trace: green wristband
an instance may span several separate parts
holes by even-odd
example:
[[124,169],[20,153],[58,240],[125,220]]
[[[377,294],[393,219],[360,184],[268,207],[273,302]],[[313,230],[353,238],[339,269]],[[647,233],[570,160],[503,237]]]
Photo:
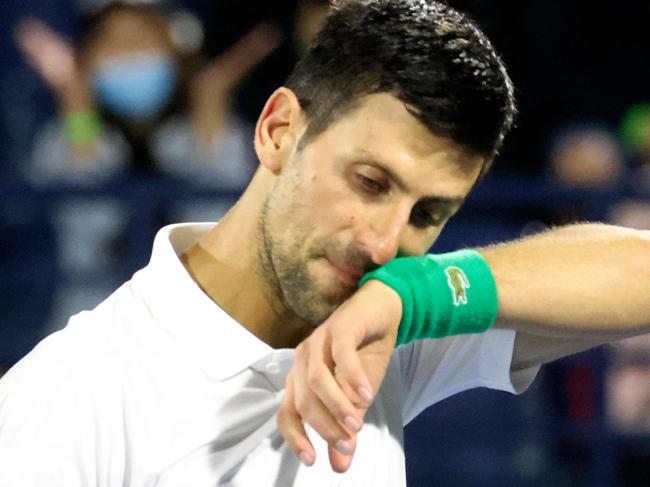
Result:
[[396,258],[379,268],[365,275],[360,281],[359,286],[371,279],[379,280],[392,288],[400,295],[403,307],[402,317],[397,336],[397,346],[416,340],[428,338],[440,338],[453,335],[484,332],[492,326],[496,320],[498,305],[497,289],[491,270],[484,259],[478,252],[470,250],[461,250],[451,253],[434,255],[430,254],[420,257],[406,257]]
[[88,111],[80,111],[67,114],[64,118],[65,133],[71,142],[76,145],[87,145],[92,142],[101,135],[103,129],[101,120],[99,116],[95,111],[90,110]]

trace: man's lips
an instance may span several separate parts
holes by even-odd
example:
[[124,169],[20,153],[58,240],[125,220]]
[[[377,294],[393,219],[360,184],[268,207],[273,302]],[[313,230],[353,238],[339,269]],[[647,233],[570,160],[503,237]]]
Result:
[[338,274],[346,281],[355,284],[359,283],[358,282],[364,274],[361,270],[355,268],[351,268],[335,262],[328,258],[326,258],[327,261]]

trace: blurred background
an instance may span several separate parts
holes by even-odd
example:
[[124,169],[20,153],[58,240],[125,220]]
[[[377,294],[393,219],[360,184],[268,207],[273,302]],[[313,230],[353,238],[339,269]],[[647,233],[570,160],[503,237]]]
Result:
[[[94,307],[148,260],[152,240],[159,227],[170,222],[216,220],[232,205],[256,167],[251,141],[253,124],[268,95],[283,82],[328,10],[325,0],[199,0],[143,1],[118,4],[103,0],[3,0],[0,35],[0,368],[7,369],[46,335],[64,326],[68,315]],[[472,15],[489,35],[505,59],[517,87],[520,114],[516,126],[494,168],[434,248],[439,251],[494,242],[539,232],[552,225],[592,219],[650,230],[650,43],[647,32],[649,2],[578,0],[461,0],[448,3]],[[530,390],[520,398],[485,390],[469,391],[430,408],[406,429],[409,486],[650,486],[650,336],[587,352],[546,366]]]

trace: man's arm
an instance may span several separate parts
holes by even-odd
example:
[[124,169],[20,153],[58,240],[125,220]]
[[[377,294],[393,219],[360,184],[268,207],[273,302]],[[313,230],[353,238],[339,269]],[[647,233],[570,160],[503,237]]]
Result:
[[650,233],[602,224],[579,224],[554,229],[526,239],[497,245],[479,250],[489,265],[496,281],[499,299],[499,312],[496,326],[541,336],[614,340],[650,331],[650,259]]
[[529,238],[479,250],[490,266],[496,281],[499,295],[499,313],[496,327],[517,330],[512,362],[513,371],[542,364],[610,342],[650,331],[650,301],[645,297],[650,296],[650,233],[602,224],[579,224],[555,229]]
[[[511,366],[513,372],[566,356],[609,341],[650,332],[650,237],[648,233],[600,224],[581,224],[556,229],[522,240],[501,244],[479,250],[490,266],[496,282],[499,299],[498,327],[514,329],[518,332]],[[309,423],[330,445],[330,459],[337,470],[347,470],[353,452],[355,428],[343,428],[346,417],[361,418],[368,404],[356,391],[366,383],[373,392],[379,388],[385,367],[380,371],[364,367],[364,353],[379,363],[377,354],[390,354],[392,347],[385,346],[395,334],[400,318],[395,318],[396,292],[379,281],[370,281],[308,338],[299,349],[285,400],[279,414],[280,429],[295,452],[313,453],[302,428],[302,421]],[[353,450],[336,449],[337,439],[343,439]]]

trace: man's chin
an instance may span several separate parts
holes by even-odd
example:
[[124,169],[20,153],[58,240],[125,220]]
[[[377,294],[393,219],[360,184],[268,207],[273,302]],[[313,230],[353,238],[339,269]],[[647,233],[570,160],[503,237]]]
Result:
[[[299,296],[299,299],[293,302],[292,307],[298,316],[310,323],[315,327],[319,325],[327,319],[339,306],[356,292],[357,288],[356,286],[341,280],[329,273],[324,275],[322,268],[311,269],[309,278],[302,281],[302,287],[300,290],[294,289],[295,293],[293,296]],[[287,295],[291,295],[290,291]]]
[[324,310],[323,314],[326,318],[321,321],[324,321],[339,307],[348,299],[353,295],[357,288],[349,288],[344,291],[335,294],[329,295],[323,301],[322,309]]
[[329,318],[332,313],[345,301],[354,293],[354,289],[348,289],[343,292],[339,290],[335,293],[330,292],[326,293],[318,294],[318,297],[315,296],[306,303],[303,303],[302,318],[315,327],[320,325]]
[[355,293],[358,287],[340,283],[342,282],[337,282],[335,283],[331,283],[322,294],[322,301],[330,305],[334,306],[334,310]]

